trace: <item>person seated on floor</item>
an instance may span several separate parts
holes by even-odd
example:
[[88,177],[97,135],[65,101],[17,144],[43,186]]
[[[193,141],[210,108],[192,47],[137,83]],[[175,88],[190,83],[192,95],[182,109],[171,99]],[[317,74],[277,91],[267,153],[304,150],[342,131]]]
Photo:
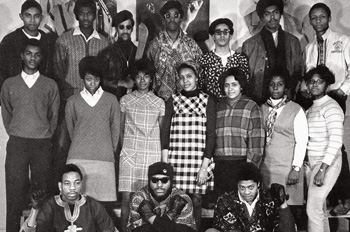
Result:
[[163,162],[157,162],[149,166],[148,173],[148,185],[147,185],[134,193],[131,198],[130,205],[130,211],[128,225],[128,230],[135,232],[151,232],[155,231],[160,232],[194,232],[196,228],[195,220],[193,214],[193,207],[192,202],[189,196],[179,189],[173,186],[173,181],[174,171],[172,166]]
[[224,232],[228,231],[241,232],[262,231],[277,232],[296,232],[293,216],[288,206],[286,201],[288,197],[285,195],[285,191],[283,186],[279,184],[272,184],[270,189],[263,189],[260,187],[262,177],[259,169],[252,163],[241,163],[237,172],[237,184],[238,190],[223,194],[218,200],[214,211],[213,228],[208,229],[206,232],[215,232],[220,231]]
[[60,195],[57,195],[45,201],[45,193],[39,190],[34,192],[32,195],[32,208],[29,216],[21,228],[21,232],[30,232],[34,231],[39,232],[57,231],[72,232],[80,231],[89,232],[94,232],[98,231],[105,232],[117,232],[113,222],[103,206],[97,201],[85,195],[81,194],[83,187],[83,176],[81,171],[75,164],[68,164],[63,168],[58,185],[60,191]]

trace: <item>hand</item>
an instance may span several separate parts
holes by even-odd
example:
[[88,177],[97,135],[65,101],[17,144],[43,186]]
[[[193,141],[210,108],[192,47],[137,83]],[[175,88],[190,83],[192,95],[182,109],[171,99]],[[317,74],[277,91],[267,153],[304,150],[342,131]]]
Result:
[[299,181],[300,173],[299,171],[291,170],[288,176],[287,185],[293,185],[298,183]]
[[315,174],[313,182],[316,186],[321,187],[323,185],[325,176],[325,171],[321,172],[322,171],[318,171],[316,175]]
[[45,201],[46,196],[46,192],[43,190],[39,190],[32,192],[31,199],[31,204],[34,209],[40,209],[43,205],[43,204]]
[[186,19],[189,25],[194,19],[195,19],[199,11],[203,4],[203,0],[194,0],[189,3],[186,13]]
[[150,201],[146,200],[143,200],[139,206],[138,210],[137,211],[141,216],[144,221],[148,221],[148,219],[155,215],[153,211],[153,205]]
[[171,220],[175,220],[180,214],[185,206],[186,206],[187,202],[184,198],[178,195],[175,195],[170,201],[169,209],[166,213],[166,214]]
[[206,169],[201,168],[197,174],[197,176],[196,181],[198,186],[205,184],[207,179],[208,170]]
[[289,199],[289,195],[286,195],[285,191],[284,186],[281,185],[276,183],[272,183],[271,186],[270,190],[271,196],[278,207],[284,203],[285,201]]

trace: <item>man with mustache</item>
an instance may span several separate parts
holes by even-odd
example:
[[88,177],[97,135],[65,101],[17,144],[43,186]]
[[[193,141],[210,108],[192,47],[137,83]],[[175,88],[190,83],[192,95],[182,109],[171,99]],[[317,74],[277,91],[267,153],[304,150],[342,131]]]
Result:
[[103,207],[99,202],[88,196],[82,194],[83,186],[83,176],[81,171],[75,164],[68,164],[63,168],[58,185],[60,191],[60,195],[57,195],[45,201],[45,193],[42,191],[35,191],[32,195],[32,208],[29,216],[22,226],[21,231],[28,232],[34,231],[39,232],[55,231],[74,232],[78,231],[91,232],[101,231],[106,232],[117,232],[112,220]]
[[229,193],[226,193],[219,198],[214,212],[213,227],[205,232],[232,231],[240,231],[244,232],[259,231],[292,232],[296,231],[293,216],[287,204],[284,188],[282,185],[276,184],[272,184],[270,190],[261,188],[261,179],[262,179],[260,171],[253,163],[242,163],[237,170],[237,185],[238,191],[236,190]]
[[288,70],[291,77],[291,87],[287,97],[294,99],[294,90],[302,70],[302,57],[300,44],[298,38],[283,30],[280,25],[281,16],[283,13],[283,1],[277,0],[260,0],[257,5],[256,10],[259,16],[263,22],[264,26],[259,33],[246,40],[243,44],[242,48],[242,52],[248,56],[250,77],[249,84],[251,97],[260,105],[266,101],[268,96],[268,85],[271,74],[277,68]]
[[150,232],[154,231],[163,232],[175,232],[179,231],[186,232],[194,232],[196,228],[195,220],[193,216],[193,209],[192,202],[189,196],[173,185],[173,179],[174,171],[172,166],[163,162],[158,162],[149,166],[148,173],[148,185],[133,194],[130,204],[130,212],[128,225],[128,229],[134,232]]
[[127,93],[127,89],[131,89],[133,86],[133,81],[129,78],[130,71],[130,67],[134,64],[137,48],[131,40],[131,34],[133,31],[134,24],[135,24],[132,13],[126,10],[123,10],[116,14],[113,19],[112,26],[114,26],[117,32],[118,37],[117,41],[100,52],[99,56],[107,62],[109,66],[103,83],[104,90],[105,90],[117,96],[118,100]]

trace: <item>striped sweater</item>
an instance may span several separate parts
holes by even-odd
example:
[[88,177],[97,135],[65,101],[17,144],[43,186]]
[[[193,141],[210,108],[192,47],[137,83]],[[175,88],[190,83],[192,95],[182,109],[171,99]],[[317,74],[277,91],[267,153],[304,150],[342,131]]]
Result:
[[308,123],[309,133],[309,140],[307,148],[308,152],[308,156],[314,156],[323,157],[323,163],[331,165],[336,156],[341,154],[340,148],[342,147],[343,135],[343,129],[344,115],[342,110],[336,101],[327,95],[320,99],[314,100],[313,104],[306,114]]

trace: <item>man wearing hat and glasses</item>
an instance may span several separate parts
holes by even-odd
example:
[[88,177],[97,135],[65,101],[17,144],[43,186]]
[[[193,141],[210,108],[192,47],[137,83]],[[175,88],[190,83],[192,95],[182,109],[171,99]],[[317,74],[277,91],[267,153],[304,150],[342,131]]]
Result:
[[129,68],[134,64],[137,48],[131,40],[131,34],[133,31],[134,24],[135,24],[132,13],[126,10],[123,10],[116,14],[113,20],[112,26],[116,29],[118,37],[117,41],[100,52],[99,56],[103,58],[109,65],[105,78],[104,83],[104,89],[109,92],[117,96],[118,100],[127,93],[127,89],[131,89],[133,86],[133,81],[129,77]]
[[156,80],[154,86],[154,88],[158,96],[166,100],[174,93],[182,89],[178,83],[178,75],[175,69],[182,63],[189,60],[197,61],[202,54],[202,51],[194,40],[186,35],[182,30],[180,26],[183,20],[184,12],[181,3],[177,1],[167,1],[160,10],[160,13],[163,17],[165,24],[165,30],[162,31],[151,41],[147,51],[147,55],[154,63],[157,71],[156,74]]
[[195,231],[196,226],[193,214],[193,208],[191,199],[179,189],[172,185],[174,172],[172,166],[163,162],[158,162],[149,166],[148,173],[148,185],[133,194],[130,205],[130,212],[128,225],[128,229],[134,232],[157,231],[161,232],[164,231],[170,232],[174,231],[191,232]]

